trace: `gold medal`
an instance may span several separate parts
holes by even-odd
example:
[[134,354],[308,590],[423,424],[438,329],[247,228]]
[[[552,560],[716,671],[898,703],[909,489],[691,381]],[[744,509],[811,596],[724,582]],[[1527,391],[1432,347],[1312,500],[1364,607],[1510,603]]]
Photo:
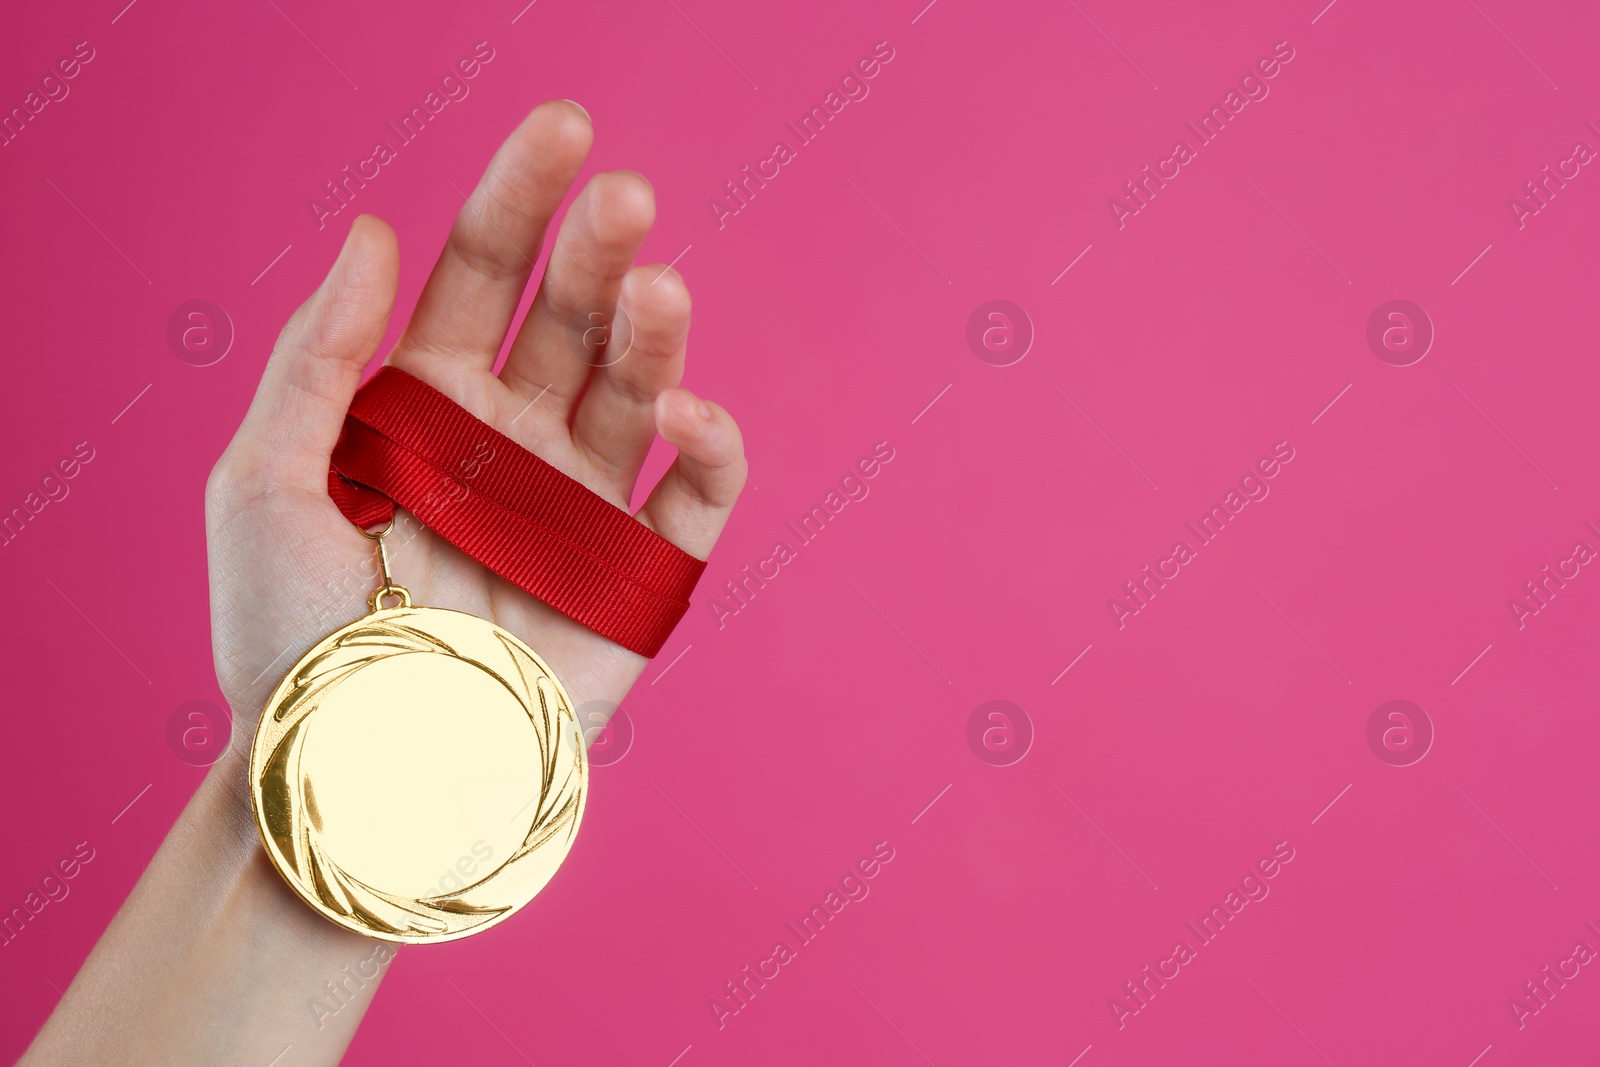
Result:
[[487,929],[528,903],[553,876],[571,848],[585,808],[588,765],[571,701],[549,667],[517,637],[488,621],[461,612],[412,605],[409,592],[391,581],[383,531],[377,538],[385,583],[369,597],[369,613],[323,638],[293,666],[267,702],[254,741],[250,764],[253,810],[268,856],[287,882],[310,906],[335,923],[368,936],[405,943],[445,942]]

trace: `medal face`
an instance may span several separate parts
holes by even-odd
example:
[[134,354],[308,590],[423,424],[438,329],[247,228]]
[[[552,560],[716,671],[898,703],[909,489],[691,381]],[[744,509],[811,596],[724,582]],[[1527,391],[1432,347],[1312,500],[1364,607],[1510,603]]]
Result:
[[412,943],[447,941],[478,932],[508,917],[541,890],[565,859],[581,822],[587,787],[587,760],[569,697],[544,662],[511,633],[471,614],[410,605],[405,594],[399,608],[380,608],[325,637],[282,680],[264,710],[250,757],[253,809],[268,855],[283,877],[311,907],[341,926],[375,938]]

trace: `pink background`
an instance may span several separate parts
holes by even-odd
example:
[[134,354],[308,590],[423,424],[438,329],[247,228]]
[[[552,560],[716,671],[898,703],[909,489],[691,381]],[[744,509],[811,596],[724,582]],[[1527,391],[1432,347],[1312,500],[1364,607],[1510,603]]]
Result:
[[[0,43],[0,103],[9,108],[82,39],[96,57],[0,156],[6,341],[0,511],[9,511],[85,439],[96,457],[0,554],[7,620],[1,911],[17,906],[54,862],[87,838],[97,858],[0,956],[0,1058],[21,1053],[201,778],[167,748],[167,719],[183,701],[218,698],[208,644],[201,485],[240,417],[280,324],[327,269],[354,209],[319,230],[305,203],[482,40],[496,58],[356,199],[400,231],[407,310],[467,190],[506,131],[542,98],[581,100],[598,128],[589,170],[634,167],[654,181],[661,217],[645,255],[679,262],[697,301],[689,383],[742,419],[755,482],[713,558],[698,605],[626,704],[638,736],[623,760],[597,769],[584,832],[566,869],[527,912],[487,937],[401,954],[346,1062],[729,1064],[1564,1064],[1591,1059],[1600,1037],[1600,976],[1586,967],[1520,1029],[1507,1001],[1600,925],[1594,685],[1600,578],[1587,566],[1521,630],[1506,601],[1600,526],[1594,339],[1600,173],[1588,165],[1520,230],[1506,200],[1582,141],[1600,149],[1595,7],[1578,3],[1299,3],[997,5],[955,0],[756,6],[719,1],[424,5],[103,2],[17,8]],[[1106,604],[1280,440],[1295,450],[1270,487],[1121,630]],[[882,40],[895,51],[869,88],[720,230],[707,202]],[[800,556],[719,629],[709,600],[882,440],[896,457]],[[1269,888],[1122,1028],[1108,1003],[1281,840],[1295,851]],[[896,853],[871,886],[721,1029],[708,1004],[881,840]],[[1285,39],[1295,59],[1120,231],[1106,202]],[[167,350],[166,318],[191,298],[224,306],[238,332],[227,358],[196,369]],[[1368,315],[1396,297],[1424,307],[1438,335],[1422,362],[1394,368],[1367,348]],[[997,297],[1022,306],[1038,336],[1020,363],[988,366],[964,340],[972,310]],[[993,767],[968,748],[968,717],[991,698],[1019,703],[1037,735],[1021,762]],[[1420,763],[1393,767],[1367,745],[1367,719],[1391,698],[1423,707],[1437,738]]]

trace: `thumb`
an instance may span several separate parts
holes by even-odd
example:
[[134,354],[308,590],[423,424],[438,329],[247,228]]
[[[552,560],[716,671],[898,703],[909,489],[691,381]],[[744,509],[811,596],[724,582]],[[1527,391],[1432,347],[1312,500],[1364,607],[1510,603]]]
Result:
[[224,457],[235,475],[259,489],[269,485],[313,489],[326,487],[329,459],[363,371],[385,334],[397,292],[398,250],[394,230],[375,216],[361,215],[353,223],[343,247],[323,283],[291,317],[277,340],[245,419]]

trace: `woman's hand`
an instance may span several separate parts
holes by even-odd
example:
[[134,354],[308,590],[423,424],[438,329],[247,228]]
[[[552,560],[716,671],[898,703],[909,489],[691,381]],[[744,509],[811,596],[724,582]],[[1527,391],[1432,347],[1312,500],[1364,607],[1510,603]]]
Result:
[[[637,517],[694,556],[707,556],[745,480],[740,434],[727,413],[676,387],[683,371],[690,298],[680,277],[667,268],[632,265],[655,215],[651,187],[637,174],[613,171],[591,179],[562,222],[545,276],[499,376],[491,371],[553,216],[588,153],[592,131],[586,112],[567,101],[538,107],[502,146],[457,221],[408,326],[387,361],[418,377],[619,507],[628,507],[638,473],[657,431],[680,450]],[[374,942],[330,923],[297,900],[265,858],[248,806],[246,772],[233,754],[215,764],[22,1063],[256,1063],[337,1064],[378,986]],[[284,673],[324,634],[360,616],[377,579],[374,544],[347,522],[327,494],[327,467],[349,403],[385,332],[396,295],[398,254],[394,233],[378,219],[357,218],[328,279],[285,326],[242,426],[211,474],[206,501],[214,648],[219,679],[236,717],[233,752],[246,754],[262,705]],[[406,515],[389,538],[395,576],[421,604],[462,610],[493,620],[537,649],[576,702],[620,702],[645,660],[555,612],[467,558]]]
[[[406,328],[386,362],[415,376],[617,506],[627,509],[645,456],[658,431],[680,454],[636,517],[695,557],[707,557],[746,479],[740,432],[729,414],[677,387],[683,373],[691,300],[682,278],[668,267],[633,265],[655,217],[652,186],[633,171],[602,172],[589,181],[561,222],[546,271],[499,376],[492,371],[554,215],[586,157],[593,136],[589,116],[577,105],[560,100],[537,107],[501,147],[460,213]],[[343,516],[327,495],[328,461],[361,375],[385,334],[396,295],[399,250],[392,229],[371,216],[357,218],[329,277],[284,327],[243,424],[211,474],[206,500],[214,652],[220,684],[235,713],[235,748],[246,750],[261,707],[286,670],[322,636],[364,613],[366,595],[378,585],[374,546]],[[456,550],[406,514],[389,538],[394,576],[422,604],[465,611],[495,621],[535,648],[560,677],[576,705],[599,699],[617,705],[646,661],[552,610]],[[218,767],[245,783],[235,760]]]

